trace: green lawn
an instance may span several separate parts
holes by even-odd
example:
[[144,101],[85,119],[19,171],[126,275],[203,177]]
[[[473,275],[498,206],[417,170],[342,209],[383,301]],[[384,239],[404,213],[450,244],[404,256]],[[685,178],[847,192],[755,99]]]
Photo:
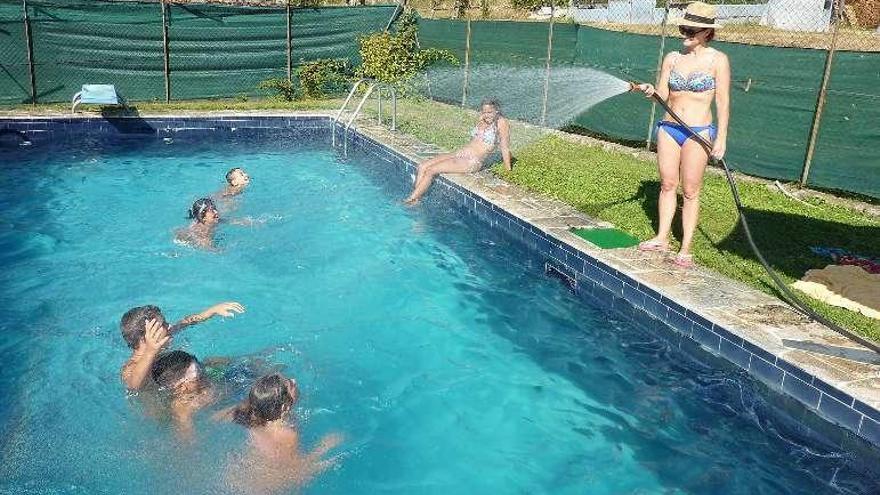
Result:
[[[515,122],[512,132],[512,142],[516,161],[514,171],[509,173],[496,166],[495,172],[511,182],[569,203],[587,214],[608,221],[639,238],[648,238],[654,233],[659,182],[655,164],[620,151],[609,151]],[[773,267],[789,282],[800,278],[807,269],[825,266],[831,261],[811,254],[810,246],[841,247],[859,253],[876,256],[880,237],[880,218],[869,216],[845,207],[813,199],[810,206],[793,201],[760,181],[740,181],[740,191],[756,241]],[[701,223],[695,240],[694,253],[698,263],[771,294],[778,295],[770,280],[754,257],[738,226],[736,210],[726,182],[720,174],[707,174],[702,196]],[[449,149],[461,146],[476,118],[475,112],[428,101],[400,101],[398,123],[399,129],[427,142]],[[157,103],[138,103],[135,108],[141,113],[223,110],[326,110],[338,108],[340,100],[301,101],[290,103],[264,101],[212,101],[178,102],[168,105]],[[851,312],[806,299],[817,312],[853,331],[880,342],[880,322]],[[65,104],[37,106],[34,111],[41,112],[70,110]]]

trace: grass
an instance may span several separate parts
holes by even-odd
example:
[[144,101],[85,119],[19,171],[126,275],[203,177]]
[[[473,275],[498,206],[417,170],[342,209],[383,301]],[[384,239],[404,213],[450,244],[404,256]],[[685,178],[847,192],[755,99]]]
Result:
[[[129,113],[135,112],[139,114],[184,112],[193,111],[244,111],[267,110],[293,110],[298,111],[321,110],[337,110],[341,104],[341,100],[336,99],[314,100],[302,100],[290,102],[278,101],[270,99],[249,99],[245,101],[237,99],[217,99],[210,100],[175,101],[170,103],[158,102],[142,102],[132,103]],[[65,103],[51,103],[53,104],[21,105],[4,109],[0,106],[0,115],[8,115],[25,113],[36,114],[69,113],[71,104]],[[115,115],[124,114],[121,110],[109,109],[104,115]],[[87,111],[97,109],[97,105],[81,105],[80,109]]]
[[[512,145],[516,161],[514,170],[508,173],[496,166],[495,173],[526,189],[560,199],[589,215],[613,223],[619,228],[643,239],[651,237],[656,229],[656,205],[659,183],[655,164],[630,152],[605,149],[601,146],[586,144],[575,136],[565,137],[521,123],[513,123]],[[831,261],[811,254],[810,246],[841,247],[859,253],[876,256],[880,237],[880,218],[859,212],[845,205],[815,197],[807,199],[810,205],[795,202],[768,186],[765,180],[740,180],[740,190],[754,237],[770,263],[788,283],[800,278],[807,269],[823,267]],[[701,222],[694,243],[695,258],[699,264],[777,297],[776,289],[754,257],[738,226],[736,210],[726,181],[720,174],[707,174],[702,194]],[[462,144],[477,115],[472,111],[429,101],[404,100],[399,103],[398,126],[401,131],[446,149],[454,149]],[[137,113],[170,113],[191,111],[256,110],[335,110],[341,103],[338,99],[289,102],[216,100],[165,103],[137,103]],[[804,298],[821,315],[859,334],[880,342],[880,323],[855,313]],[[66,104],[19,107],[14,113],[45,113],[70,111]]]

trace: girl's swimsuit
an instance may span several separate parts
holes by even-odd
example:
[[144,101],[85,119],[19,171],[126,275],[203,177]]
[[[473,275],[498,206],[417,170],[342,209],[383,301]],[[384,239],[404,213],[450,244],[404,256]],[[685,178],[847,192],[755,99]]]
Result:
[[[497,145],[499,139],[496,121],[488,127],[481,130],[478,125],[473,128],[471,133],[471,137],[494,149]],[[456,157],[464,160],[470,165],[471,171],[475,171],[479,169],[482,163],[480,158],[466,147],[455,154]]]
[[494,148],[498,142],[497,122],[494,122],[488,127],[482,130],[479,129],[479,125],[476,125],[471,132],[471,138],[478,138],[486,145]]
[[[668,82],[669,91],[685,91],[699,93],[714,90],[716,86],[715,78],[708,72],[696,71],[692,72],[686,77],[674,69],[676,63],[681,56],[680,52],[675,58]],[[694,136],[686,127],[676,123],[667,121],[659,121],[656,126],[658,132],[661,128],[681,146],[689,139]],[[708,130],[711,140],[714,141],[717,134],[717,127],[713,124],[705,126],[690,126],[697,133]],[[713,50],[709,64],[710,70],[713,64],[716,51]]]

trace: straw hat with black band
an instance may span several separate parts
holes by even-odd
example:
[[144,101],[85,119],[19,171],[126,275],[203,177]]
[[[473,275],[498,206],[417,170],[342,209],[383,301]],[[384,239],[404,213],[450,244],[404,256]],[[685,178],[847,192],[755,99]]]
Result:
[[684,16],[673,20],[672,23],[681,27],[686,27],[710,29],[717,29],[722,26],[716,23],[717,10],[715,6],[700,2],[694,2],[687,6]]

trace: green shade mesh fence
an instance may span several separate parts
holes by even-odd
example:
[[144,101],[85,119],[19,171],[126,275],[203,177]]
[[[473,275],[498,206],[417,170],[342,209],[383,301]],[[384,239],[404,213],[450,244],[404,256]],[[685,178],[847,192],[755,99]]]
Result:
[[[129,101],[166,99],[162,10],[167,20],[170,99],[229,97],[258,94],[257,83],[272,77],[288,77],[288,16],[286,8],[195,4],[161,4],[155,1],[26,0],[33,55],[33,85],[37,102],[66,102],[85,83],[113,83]],[[731,126],[727,153],[731,164],[745,173],[794,181],[801,176],[822,81],[829,35],[794,36],[749,25],[729,30],[731,42],[717,41],[715,45],[729,55],[733,69]],[[836,52],[809,176],[809,184],[880,197],[880,50],[873,34],[848,30],[841,39],[844,49]],[[507,108],[516,107],[513,117],[534,121],[541,119],[550,24],[527,22],[470,22],[421,19],[421,46],[450,49],[463,62],[467,53],[472,79],[465,78],[463,69],[446,69],[446,83],[429,85],[430,97],[473,106],[478,102],[468,86],[494,87]],[[598,69],[624,79],[654,81],[663,27],[643,27],[646,34],[616,31],[594,26],[556,23],[553,31],[548,99],[558,105],[574,101],[566,70],[582,67]],[[394,5],[290,10],[291,65],[321,58],[345,58],[357,64],[357,35],[383,29],[398,8]],[[0,104],[30,103],[32,87],[22,1],[0,0]],[[652,123],[650,102],[627,93],[604,101],[567,119],[571,124],[602,136],[635,144],[647,142]],[[679,48],[679,40],[668,36],[664,52]],[[765,37],[763,45],[747,42],[759,35]]]
[[[37,102],[67,102],[83,83],[113,83],[128,100],[165,100],[163,28],[163,5],[157,2],[119,2],[60,0],[27,0],[27,11],[30,22]],[[283,7],[245,7],[199,4],[167,4],[171,99],[223,97],[256,94],[258,82],[273,77],[287,77],[287,10]],[[343,8],[291,9],[291,65],[321,58],[343,58],[358,63],[357,36],[384,28],[398,7],[390,5]],[[3,0],[0,6],[0,104],[19,104],[31,101],[23,2]]]
[[[827,53],[824,49],[797,48],[717,41],[712,45],[729,55],[733,73],[731,93],[731,121],[728,143],[728,161],[736,168],[752,175],[794,181],[800,179],[815,111]],[[880,197],[880,52],[836,51],[808,184]],[[627,80],[654,82],[660,44],[659,35],[614,31],[588,25],[555,24],[552,44],[551,73],[573,67],[595,68]],[[470,72],[479,76],[481,64],[495,64],[508,68],[511,75],[518,69],[546,66],[549,23],[470,21]],[[624,94],[607,100],[574,117],[570,124],[615,140],[644,145],[652,126],[651,103],[638,95]],[[447,48],[464,61],[468,27],[465,21],[421,19],[420,40],[422,47]],[[496,85],[499,99],[508,106],[524,96],[516,94],[517,81],[505,81],[501,74]],[[433,88],[434,98],[461,103],[462,89]],[[543,86],[541,79],[529,85],[530,97],[540,99]],[[672,36],[666,39],[665,53],[679,48],[681,40]],[[541,111],[539,107],[530,115],[514,115],[532,120]],[[472,107],[478,101],[467,101]]]

